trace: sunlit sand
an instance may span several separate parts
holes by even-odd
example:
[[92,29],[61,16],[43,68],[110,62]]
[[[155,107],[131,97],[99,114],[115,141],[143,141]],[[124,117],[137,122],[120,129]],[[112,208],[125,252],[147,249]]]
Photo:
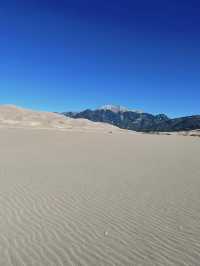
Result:
[[122,266],[143,265],[199,265],[200,257],[200,166],[199,162],[200,154],[200,143],[199,138],[192,137],[138,134],[128,132],[114,131],[110,134],[108,130],[101,131],[73,130],[49,130],[17,129],[4,127],[0,129],[0,233],[0,265],[4,266],[13,265],[19,266],[24,265],[60,266],[69,265],[77,266],[112,265]]

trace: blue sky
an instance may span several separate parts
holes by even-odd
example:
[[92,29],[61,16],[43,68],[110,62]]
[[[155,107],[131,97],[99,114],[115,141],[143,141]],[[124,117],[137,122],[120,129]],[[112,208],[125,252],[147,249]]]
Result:
[[9,103],[36,109],[56,111],[79,110],[87,108],[94,108],[107,103],[119,104],[153,113],[165,113],[172,117],[193,114],[200,114],[200,7],[199,1],[155,0],[131,1],[125,0],[75,0],[71,1],[63,0],[54,0],[8,0],[0,2],[0,32],[1,36],[0,47],[0,104]]

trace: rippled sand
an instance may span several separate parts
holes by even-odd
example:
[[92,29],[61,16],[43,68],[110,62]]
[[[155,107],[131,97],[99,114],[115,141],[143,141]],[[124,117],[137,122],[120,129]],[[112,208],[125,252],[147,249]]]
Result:
[[116,132],[112,134],[97,132],[88,132],[9,129],[0,129],[0,265],[4,266],[11,265],[16,266],[33,265],[74,266],[125,265],[129,266],[140,265],[200,265],[200,139],[194,137],[166,136],[124,133]]

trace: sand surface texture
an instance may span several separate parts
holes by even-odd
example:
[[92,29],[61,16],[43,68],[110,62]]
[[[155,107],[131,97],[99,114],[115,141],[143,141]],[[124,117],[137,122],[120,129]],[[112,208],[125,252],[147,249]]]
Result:
[[10,129],[0,128],[0,265],[5,266],[94,266],[107,265],[125,266],[178,265],[200,265],[200,138],[177,136],[166,136],[124,133],[82,132],[72,131]]

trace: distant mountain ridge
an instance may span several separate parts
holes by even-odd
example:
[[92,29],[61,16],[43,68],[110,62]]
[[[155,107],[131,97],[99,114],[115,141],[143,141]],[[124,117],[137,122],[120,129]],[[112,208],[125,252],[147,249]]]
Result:
[[132,110],[120,105],[104,105],[97,109],[98,110],[111,111],[116,113],[121,112],[129,112],[127,111],[137,112],[141,113],[143,111],[136,110]]
[[186,131],[200,129],[200,115],[189,116],[176,118],[172,119],[168,117],[168,116],[164,114],[160,114],[156,115],[135,110],[130,110],[124,107],[112,105],[106,105],[95,110],[86,109],[86,110],[79,112],[62,112],[65,116],[73,118],[84,118],[96,122],[102,122],[111,124],[123,129],[132,130],[142,132],[167,132],[182,131]]

